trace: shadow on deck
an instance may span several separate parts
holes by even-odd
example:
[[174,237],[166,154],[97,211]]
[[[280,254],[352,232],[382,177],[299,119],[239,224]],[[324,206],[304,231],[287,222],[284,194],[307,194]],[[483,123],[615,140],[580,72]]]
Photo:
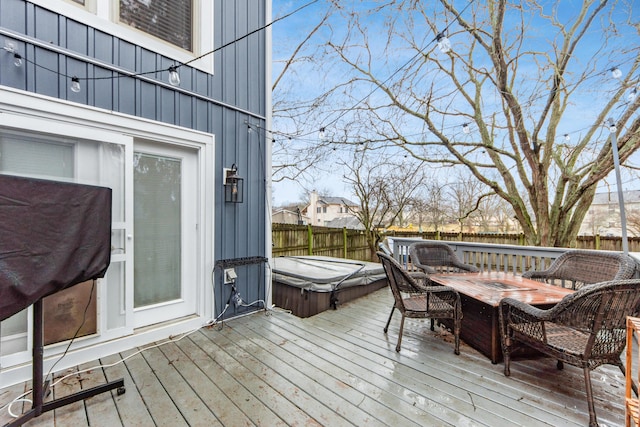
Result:
[[[502,364],[494,365],[483,355],[462,343],[460,356],[453,355],[452,335],[445,331],[429,331],[429,320],[407,319],[401,353],[395,351],[399,314],[395,313],[388,336],[382,332],[392,303],[391,292],[387,288],[304,320],[277,309],[227,321],[222,328],[201,329],[181,339],[136,353],[139,349],[115,355],[78,367],[83,373],[58,372],[56,378],[73,373],[54,387],[53,394],[58,397],[124,376],[127,392],[119,396],[113,391],[46,413],[25,425],[125,426],[169,425],[236,426],[320,425],[453,426],[480,425],[566,426],[587,425],[588,417],[582,370],[569,366],[558,372],[554,360],[512,361],[511,377],[504,377]],[[624,425],[624,378],[617,368],[606,366],[592,372],[597,415],[601,426]],[[24,383],[0,390],[0,406],[5,404],[30,388]],[[4,408],[0,415],[0,425],[12,420]],[[14,412],[21,412],[23,405],[20,401],[12,406]]]

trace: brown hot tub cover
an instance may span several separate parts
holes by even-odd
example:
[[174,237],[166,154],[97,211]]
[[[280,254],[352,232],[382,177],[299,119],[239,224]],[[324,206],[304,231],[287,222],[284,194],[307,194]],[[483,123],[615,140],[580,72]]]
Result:
[[84,281],[103,277],[110,263],[111,243],[111,189],[102,187],[18,177],[0,174],[0,320],[5,319],[27,307],[43,297]]

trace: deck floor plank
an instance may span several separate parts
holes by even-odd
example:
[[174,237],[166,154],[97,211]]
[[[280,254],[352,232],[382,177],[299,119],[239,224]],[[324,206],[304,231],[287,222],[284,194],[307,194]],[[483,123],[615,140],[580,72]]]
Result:
[[217,389],[212,390],[212,392],[220,391],[231,405],[236,406],[254,425],[262,425],[285,426],[285,422],[276,415],[273,410],[264,404],[237,378],[218,362],[215,348],[206,337],[194,334],[187,339],[180,342],[180,346],[192,359],[198,363],[198,367],[210,380],[216,384]]
[[230,400],[206,374],[200,367],[202,359],[195,359],[188,350],[189,346],[182,347],[180,341],[175,344],[159,347],[168,359],[172,361],[172,365],[176,368],[191,387],[216,418],[217,422],[210,425],[219,425],[252,426],[253,424],[249,418]]
[[216,361],[254,395],[258,399],[288,425],[323,425],[310,414],[305,413],[302,409],[291,402],[284,394],[298,391],[296,385],[289,382],[266,367],[262,367],[263,371],[257,374],[245,365],[253,356],[241,351],[237,351],[236,344],[224,339],[220,339],[220,334],[214,334],[213,340],[211,334],[193,334],[193,340],[204,349],[214,355]]
[[[546,358],[513,361],[511,377],[504,377],[502,364],[493,365],[486,357],[462,342],[460,355],[454,355],[451,333],[441,330],[429,331],[429,320],[406,319],[401,353],[395,351],[400,316],[395,312],[388,334],[382,333],[393,302],[388,288],[302,320],[279,308],[225,321],[222,328],[203,328],[173,342],[160,344],[154,349],[133,349],[79,367],[96,367],[88,372],[72,375],[54,388],[56,397],[119,378],[125,379],[126,394],[118,395],[115,390],[44,414],[25,425],[30,426],[190,426],[315,426],[391,425],[484,426],[508,425],[533,426],[581,426],[587,424],[588,417],[582,370],[569,366],[558,372],[554,361]],[[592,372],[597,415],[602,426],[624,425],[624,379],[617,367],[599,367]],[[27,382],[0,389],[0,407],[31,387]],[[13,411],[30,410],[30,404],[16,403]],[[0,413],[0,425],[12,420],[3,409]]]
[[[135,351],[123,352],[124,357],[129,357],[125,363],[131,375],[131,378],[139,392],[145,407],[138,409],[142,410],[146,409],[150,414],[155,424],[159,426],[172,426],[185,425],[185,420],[173,401],[170,395],[156,375],[156,373],[143,355],[149,350],[139,354],[131,355]],[[165,364],[164,369],[169,365]]]
[[[105,392],[84,400],[85,410],[86,410],[88,423],[93,427],[110,427],[120,425],[121,421],[114,399],[111,392]],[[104,384],[107,380],[103,370],[92,363],[87,363],[79,366],[81,383],[82,389],[87,389]]]
[[110,391],[116,405],[122,426],[149,426],[153,425],[153,419],[146,407],[143,399],[131,376],[125,360],[123,360],[126,356],[119,354],[115,354],[100,359],[101,364],[108,366],[103,369],[106,377],[106,381],[115,381],[123,378],[125,386],[125,393],[119,396],[115,390]]
[[[176,407],[188,425],[199,427],[214,427],[221,426],[221,424],[189,383],[182,377],[174,364],[179,358],[185,356],[169,351],[176,345],[173,343],[167,343],[162,346],[163,350],[158,347],[149,349],[142,354]],[[196,381],[201,380],[197,376]]]
[[[80,391],[82,388],[80,379],[82,374],[77,374],[77,368],[56,372],[52,384],[52,398],[57,399],[67,396]],[[83,425],[88,424],[83,400],[58,408],[53,411],[56,425]],[[45,414],[50,416],[52,414]]]
[[[354,356],[345,351],[335,352],[328,351],[321,346],[313,343],[314,339],[311,335],[305,335],[304,330],[298,331],[304,338],[287,331],[281,326],[271,329],[253,322],[250,326],[256,326],[255,335],[271,340],[274,346],[279,343],[283,350],[287,350],[294,366],[309,372],[308,364],[313,370],[321,370],[312,378],[316,381],[326,382],[328,387],[338,387],[342,398],[349,400],[355,397],[349,397],[350,392],[357,391],[368,396],[375,396],[375,403],[370,412],[387,425],[394,425],[393,421],[408,422],[416,422],[421,425],[445,424],[460,425],[464,423],[462,417],[437,417],[433,414],[438,412],[434,405],[425,410],[411,396],[407,394],[407,390],[396,387],[380,374],[381,368],[372,373],[370,360],[364,359],[362,363],[366,368],[354,362]],[[405,421],[396,419],[400,416],[409,419]],[[386,418],[381,416],[387,412]],[[358,403],[362,398],[353,402]],[[397,413],[389,416],[393,412]]]
[[[376,399],[378,406],[374,411],[368,412],[364,411],[359,407],[369,396],[348,385],[337,377],[333,377],[323,369],[322,360],[316,360],[312,363],[287,351],[283,346],[269,341],[269,331],[263,330],[256,332],[237,322],[232,328],[228,328],[228,333],[237,336],[237,342],[246,344],[240,344],[247,353],[259,356],[260,362],[266,364],[283,376],[287,377],[317,401],[317,410],[324,410],[328,408],[345,418],[355,425],[409,425],[415,422],[385,407]],[[324,425],[332,425],[323,418],[321,420]],[[282,341],[281,337],[276,337],[275,341]],[[298,355],[305,353],[298,349]]]

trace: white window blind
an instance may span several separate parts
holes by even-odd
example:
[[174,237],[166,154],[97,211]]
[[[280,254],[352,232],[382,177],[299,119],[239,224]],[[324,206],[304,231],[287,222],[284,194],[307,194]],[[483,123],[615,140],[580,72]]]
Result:
[[193,0],[120,0],[119,17],[121,22],[159,38],[165,41],[192,52],[192,34]]

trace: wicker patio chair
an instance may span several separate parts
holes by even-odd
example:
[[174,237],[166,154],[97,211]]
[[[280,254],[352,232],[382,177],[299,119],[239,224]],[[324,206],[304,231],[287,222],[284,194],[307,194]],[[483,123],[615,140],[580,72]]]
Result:
[[394,304],[383,332],[386,334],[394,312],[396,308],[402,314],[396,351],[400,352],[405,318],[431,318],[431,330],[434,330],[434,319],[451,319],[453,324],[454,346],[454,354],[459,355],[459,338],[462,315],[460,296],[453,288],[442,286],[424,286],[414,279],[396,260],[380,251],[377,254],[384,268],[394,299]]
[[505,298],[500,303],[500,318],[501,338],[504,360],[504,374],[509,377],[511,356],[516,349],[524,345],[556,359],[558,369],[562,369],[564,363],[583,368],[590,421],[590,426],[597,426],[590,375],[590,371],[604,364],[617,365],[625,373],[621,358],[621,354],[626,344],[626,317],[637,315],[640,303],[640,279],[629,279],[586,285],[574,293],[568,295],[552,308],[545,310],[511,298]]
[[541,271],[529,271],[522,274],[525,277],[563,287],[569,287],[573,289],[578,289],[584,285],[607,281],[629,279],[634,277],[636,270],[636,261],[627,254],[592,250],[571,250],[564,253],[553,262],[548,269]]
[[409,245],[409,254],[412,265],[422,270],[427,274],[463,272],[465,271],[478,273],[479,269],[472,265],[466,264],[460,259],[449,245],[443,242],[417,242]]

